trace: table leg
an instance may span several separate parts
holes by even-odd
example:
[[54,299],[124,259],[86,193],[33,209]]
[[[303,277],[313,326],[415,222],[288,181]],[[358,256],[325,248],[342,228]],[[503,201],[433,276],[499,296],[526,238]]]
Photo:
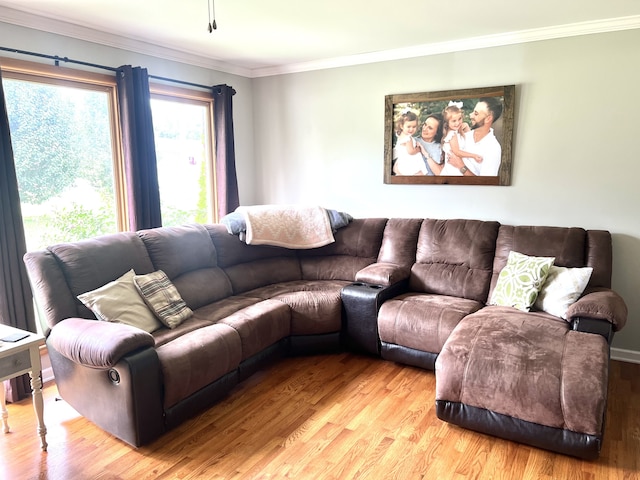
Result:
[[0,405],[3,428],[4,433],[9,433],[10,429],[8,422],[8,411],[6,407],[5,385],[3,380],[0,384]]
[[47,443],[45,438],[47,431],[44,421],[43,411],[44,409],[44,404],[42,395],[41,364],[39,348],[31,348],[31,360],[32,370],[30,374],[34,409],[37,417],[38,423],[37,432],[41,438],[42,450],[47,452]]

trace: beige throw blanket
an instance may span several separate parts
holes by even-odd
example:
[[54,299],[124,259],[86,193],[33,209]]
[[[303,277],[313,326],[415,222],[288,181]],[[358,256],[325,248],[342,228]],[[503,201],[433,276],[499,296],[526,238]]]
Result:
[[260,206],[239,207],[246,221],[246,243],[256,245],[268,245],[284,247],[292,249],[307,249],[319,247],[335,242],[331,226],[326,210],[321,207],[307,207],[287,205],[258,205]]

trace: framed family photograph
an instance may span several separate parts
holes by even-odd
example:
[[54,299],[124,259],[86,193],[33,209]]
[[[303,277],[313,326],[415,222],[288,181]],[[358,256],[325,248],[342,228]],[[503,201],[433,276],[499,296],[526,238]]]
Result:
[[384,182],[388,184],[450,184],[473,185],[510,185],[511,175],[515,85],[421,93],[390,95],[385,96]]

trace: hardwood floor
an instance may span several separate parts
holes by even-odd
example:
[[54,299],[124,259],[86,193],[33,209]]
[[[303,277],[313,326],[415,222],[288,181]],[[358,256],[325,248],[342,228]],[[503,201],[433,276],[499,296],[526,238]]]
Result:
[[605,439],[601,456],[597,461],[588,462],[505,441],[452,426],[437,419],[434,409],[435,378],[433,373],[376,359],[346,354],[285,359],[258,373],[240,385],[222,402],[168,433],[152,444],[136,450],[102,431],[81,417],[63,401],[56,401],[57,391],[53,383],[45,388],[45,420],[48,430],[49,453],[41,453],[33,409],[29,400],[8,406],[11,434],[0,434],[0,479],[281,479],[541,479],[638,479],[640,475],[640,365],[612,361]]

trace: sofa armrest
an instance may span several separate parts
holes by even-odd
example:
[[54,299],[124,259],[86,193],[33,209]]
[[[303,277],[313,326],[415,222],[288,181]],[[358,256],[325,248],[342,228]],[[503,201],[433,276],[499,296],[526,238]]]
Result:
[[610,323],[614,331],[618,331],[624,327],[627,321],[628,309],[622,297],[612,290],[604,288],[600,288],[590,290],[573,304],[569,308],[567,312],[567,319],[572,323],[577,319],[589,319],[604,320]]
[[572,330],[587,333],[598,334],[604,337],[609,345],[611,344],[614,334],[613,326],[609,321],[601,319],[585,318],[577,317],[571,321]]
[[355,282],[344,287],[341,292],[341,297],[345,314],[344,327],[345,341],[350,349],[380,356],[380,345],[377,324],[377,314],[383,302],[404,292],[408,287],[408,280],[403,280],[389,286],[385,286],[363,282]]
[[411,272],[410,267],[405,267],[392,263],[380,262],[369,265],[358,272],[355,277],[356,282],[362,282],[375,285],[388,286],[407,279],[409,278]]
[[146,347],[153,347],[155,342],[153,336],[143,330],[123,324],[77,318],[69,318],[53,326],[47,341],[63,356],[80,365],[98,369],[108,369],[113,367],[121,358],[130,353]]

